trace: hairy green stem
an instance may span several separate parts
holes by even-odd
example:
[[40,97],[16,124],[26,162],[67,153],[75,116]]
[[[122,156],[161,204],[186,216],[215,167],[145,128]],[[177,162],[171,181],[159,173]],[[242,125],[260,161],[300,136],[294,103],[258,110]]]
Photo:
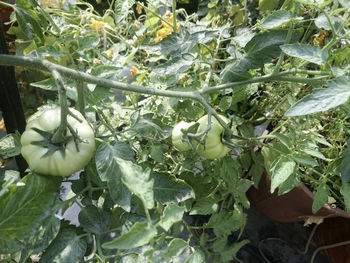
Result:
[[[295,5],[292,19],[292,23],[288,30],[287,37],[286,35],[285,43],[283,44],[288,44],[290,41],[291,40],[294,27],[296,15],[299,8],[299,4],[297,2]],[[273,74],[275,74],[279,71],[284,60],[285,56],[284,52],[281,52],[280,56],[274,69]]]
[[68,123],[67,122],[67,117],[69,112],[68,109],[66,90],[64,86],[63,80],[61,76],[57,70],[56,69],[52,69],[51,73],[56,83],[58,89],[60,108],[61,108],[60,117],[60,125],[57,130],[54,134],[52,138],[52,143],[59,143],[63,141],[65,137]]
[[145,87],[136,85],[128,84],[122,82],[96,77],[83,72],[82,72],[52,63],[48,61],[37,58],[21,57],[23,56],[6,55],[0,54],[0,65],[18,66],[22,66],[30,68],[36,70],[40,70],[48,72],[52,72],[49,69],[50,66],[54,68],[61,74],[65,76],[76,80],[80,80],[99,85],[109,88],[138,93],[152,95],[156,95],[161,96],[182,98],[195,99],[198,97],[197,93],[192,91],[183,91],[161,90],[149,87]]
[[176,0],[173,0],[172,3],[172,10],[173,16],[172,14],[173,18],[173,30],[176,34],[177,31],[177,27],[176,14]]
[[77,103],[79,112],[85,117],[85,113],[84,109],[85,109],[84,90],[84,82],[80,80],[78,81],[77,82]]

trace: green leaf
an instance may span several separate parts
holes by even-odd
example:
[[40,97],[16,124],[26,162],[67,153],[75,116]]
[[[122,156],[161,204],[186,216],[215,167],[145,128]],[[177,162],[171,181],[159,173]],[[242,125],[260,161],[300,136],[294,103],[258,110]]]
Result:
[[198,249],[195,249],[194,253],[192,253],[188,259],[187,259],[185,263],[201,263],[205,262],[205,257],[203,253],[203,252]]
[[300,180],[301,176],[297,172],[292,174],[279,186],[278,191],[278,195],[282,195],[287,193],[296,187],[299,186],[300,182]]
[[281,156],[274,164],[271,170],[272,174],[271,175],[271,193],[273,193],[277,187],[278,187],[284,182],[288,179],[288,177],[292,175],[295,171],[296,163],[292,160],[289,158],[285,156]]
[[293,17],[292,12],[283,10],[279,10],[272,13],[265,18],[260,26],[264,29],[270,29],[274,28],[279,27],[285,23],[289,22],[292,18]]
[[345,210],[348,212],[350,212],[350,184],[348,183],[343,183],[341,187],[340,192],[342,195],[344,199],[345,206]]
[[216,236],[226,236],[230,234],[232,232],[236,231],[240,229],[243,229],[246,223],[246,214],[244,213],[242,208],[236,205],[234,205],[234,209],[232,211],[228,211],[224,209],[219,212],[214,214],[210,217],[209,221],[206,225],[206,227],[213,228],[213,230]]
[[[323,14],[320,14],[315,20],[315,24],[319,29],[332,30],[332,28],[329,22],[327,17]],[[342,24],[342,20],[338,17],[329,16],[330,20],[334,27],[336,31],[338,31]]]
[[15,184],[19,181],[21,180],[19,172],[14,170],[7,170],[0,172],[0,185],[1,183],[0,192],[0,197],[5,193],[8,191],[8,187]]
[[0,199],[0,236],[4,239],[10,240],[19,239],[36,231],[37,227],[41,225],[44,220],[54,212],[54,205],[58,197],[58,193],[57,193],[61,178],[41,176],[33,174],[29,174],[15,185],[10,185]]
[[160,143],[159,145],[151,145],[150,150],[150,154],[151,158],[160,163],[164,163],[164,158],[163,147]]
[[273,134],[279,139],[279,141],[289,149],[292,149],[293,147],[293,142],[290,137],[287,136],[279,133],[275,133],[277,134]]
[[318,160],[316,160],[310,156],[306,154],[300,153],[293,153],[292,156],[293,160],[295,160],[298,164],[311,167],[315,167],[319,165],[317,161]]
[[242,101],[244,101],[248,99],[254,94],[258,91],[258,86],[254,84],[249,85],[235,87],[232,91],[232,99],[231,103],[234,105]]
[[154,192],[154,199],[159,202],[163,204],[173,203],[177,203],[182,202],[191,198],[194,198],[194,193],[190,186],[183,181],[170,176],[166,174],[152,173],[152,176],[154,180],[154,184],[153,188]]
[[44,38],[42,26],[40,25],[39,20],[35,19],[35,16],[27,10],[17,6],[15,6],[15,13],[18,24],[25,36],[28,40],[31,40],[37,37],[39,38],[40,42],[44,42]]
[[82,208],[78,216],[78,219],[81,227],[83,227],[85,231],[90,232],[97,234],[99,234],[107,230],[107,228],[108,216],[101,209],[97,207],[92,205],[88,205],[88,206]]
[[264,164],[266,169],[268,173],[271,173],[272,169],[274,164],[280,156],[282,154],[280,153],[289,154],[290,152],[291,151],[282,144],[283,143],[277,142],[271,142],[270,144],[269,142],[269,147],[264,146],[261,152],[264,159]]
[[10,158],[16,156],[20,154],[21,150],[20,135],[17,133],[10,133],[12,134],[8,134],[4,137],[0,139],[0,154],[4,160],[5,159]]
[[118,204],[127,211],[130,211],[131,192],[122,182],[122,174],[120,168],[120,163],[122,160],[129,161],[134,161],[134,153],[130,146],[126,144],[121,142],[117,142],[110,144],[104,142],[101,143],[96,152],[95,161],[96,159],[96,168],[99,175],[102,181],[106,181],[113,201]]
[[318,65],[322,65],[326,64],[328,57],[328,51],[326,50],[321,50],[319,47],[306,44],[296,43],[294,44],[289,44],[280,46],[280,47],[284,53],[290,56],[302,59],[312,63],[314,63]]
[[[245,47],[246,55],[239,60],[227,65],[221,73],[221,78],[224,83],[247,79],[251,77],[248,72],[250,69],[254,69],[262,67],[265,63],[270,62],[273,57],[278,57],[281,52],[280,46],[284,44],[287,35],[287,31],[283,30],[276,30],[274,31],[267,31],[256,35],[247,43]],[[299,33],[297,31],[292,37],[292,43],[298,38]]]
[[314,200],[312,207],[312,212],[315,214],[318,210],[322,208],[324,204],[326,204],[328,201],[329,190],[326,184],[321,184],[317,187]]
[[322,89],[317,89],[313,90],[311,94],[306,96],[291,107],[285,114],[287,116],[299,116],[325,111],[338,106],[347,102],[350,96],[350,77],[346,76],[341,76],[327,83],[328,88]]
[[114,10],[116,18],[116,23],[119,23],[128,16],[129,12],[131,9],[132,5],[136,2],[133,0],[118,0],[115,2],[114,9]]
[[19,240],[8,240],[2,239],[0,236],[0,254],[8,254],[17,252],[22,250],[26,248],[24,243]]
[[34,235],[30,236],[29,238],[25,240],[25,243],[30,244],[30,246],[28,244],[26,247],[30,247],[32,252],[33,254],[39,253],[46,249],[59,232],[61,224],[61,222],[59,218],[58,218],[54,215],[52,215],[45,220],[37,230]]
[[153,68],[153,71],[158,74],[167,75],[172,75],[181,73],[186,71],[192,64],[195,58],[194,56],[188,53],[187,54],[183,54],[179,56],[177,56],[171,59],[165,63]]
[[157,234],[156,226],[150,225],[146,222],[140,223],[141,222],[136,222],[132,227],[129,232],[109,242],[103,243],[102,246],[105,249],[130,249],[142,246],[148,244]]
[[129,189],[133,193],[141,200],[145,208],[150,209],[154,208],[154,196],[153,189],[154,181],[150,175],[151,169],[146,169],[144,170],[139,166],[129,161],[123,161],[118,163],[119,165],[122,176],[122,181]]
[[68,262],[75,263],[80,262],[84,255],[87,247],[87,243],[84,239],[80,238],[75,229],[66,228],[68,229],[62,229],[57,236],[50,245],[41,256],[39,263],[52,262]]
[[343,185],[344,184],[348,183],[350,176],[350,150],[346,150],[343,155],[343,157],[340,168],[340,174],[342,181]]
[[323,160],[327,160],[327,158],[320,152],[314,149],[305,148],[303,149],[299,149],[303,152],[312,156]]
[[175,204],[169,204],[164,209],[162,217],[160,218],[159,225],[166,231],[168,231],[174,223],[176,223],[182,220],[185,209],[184,207],[181,207]]
[[165,130],[162,129],[153,119],[153,113],[148,113],[141,115],[137,113],[136,113],[132,115],[132,124],[128,131],[126,133],[129,137],[145,138],[156,141],[162,140],[166,138],[168,136]]
[[190,212],[190,215],[198,215],[196,214],[203,215],[207,215],[212,214],[218,211],[219,205],[218,206],[219,201],[220,200],[216,198],[212,196],[213,197],[207,197],[203,199],[197,200],[196,201]]
[[167,248],[165,252],[161,254],[162,257],[168,260],[168,259],[172,259],[174,257],[179,256],[188,245],[187,242],[182,239],[178,238],[173,238],[169,243]]

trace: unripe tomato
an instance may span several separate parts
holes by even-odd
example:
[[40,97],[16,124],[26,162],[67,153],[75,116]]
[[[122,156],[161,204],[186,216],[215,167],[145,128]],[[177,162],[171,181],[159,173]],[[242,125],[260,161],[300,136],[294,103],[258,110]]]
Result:
[[[211,119],[211,128],[207,133],[204,141],[204,145],[202,144],[198,145],[197,150],[198,154],[203,157],[207,159],[215,159],[223,157],[231,150],[223,144],[221,139],[223,131],[223,128],[217,120],[213,116]],[[206,130],[208,126],[208,115],[205,115],[198,120],[199,126],[197,132],[198,133],[202,132]],[[229,120],[224,116],[220,115],[220,117],[224,122],[228,124]]]
[[184,135],[182,131],[183,130],[187,131],[188,128],[194,124],[194,122],[192,122],[188,123],[184,121],[180,121],[179,123],[175,125],[172,131],[172,143],[175,149],[179,151],[187,151],[191,149],[191,146],[189,142],[184,140]]
[[70,107],[70,110],[81,122],[68,114],[67,121],[78,135],[83,141],[76,143],[68,130],[67,135],[67,139],[64,143],[56,144],[51,143],[51,139],[54,133],[60,125],[60,114],[61,108],[55,108],[38,112],[30,117],[25,130],[21,137],[21,142],[22,146],[21,151],[22,155],[27,162],[31,170],[39,174],[57,176],[69,176],[73,173],[80,170],[88,164],[94,153],[95,147],[95,143],[94,132],[82,115],[76,110]]

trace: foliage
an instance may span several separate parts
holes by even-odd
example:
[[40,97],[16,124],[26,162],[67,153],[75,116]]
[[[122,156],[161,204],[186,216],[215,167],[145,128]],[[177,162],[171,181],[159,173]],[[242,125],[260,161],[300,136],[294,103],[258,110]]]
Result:
[[[176,1],[114,1],[102,11],[83,1],[66,1],[60,8],[31,1],[17,0],[9,33],[16,35],[14,59],[0,55],[0,65],[14,61],[24,67],[30,86],[53,95],[44,104],[75,107],[80,110],[94,130],[97,148],[92,159],[85,169],[65,179],[29,172],[22,179],[16,171],[8,170],[0,174],[0,252],[7,261],[30,262],[30,257],[40,253],[40,262],[115,262],[228,262],[236,257],[241,247],[250,242],[241,238],[247,218],[245,212],[250,206],[246,193],[250,187],[256,187],[264,170],[271,176],[271,192],[286,193],[303,182],[315,192],[314,213],[331,200],[339,207],[349,210],[349,150],[347,144],[349,129],[349,40],[348,7],[346,1],[285,0],[259,10],[264,1],[203,1],[196,12],[189,14],[183,9],[172,10]],[[207,113],[224,133],[220,141],[230,152],[225,157],[208,160],[193,151],[178,152],[172,144],[171,129],[179,122],[196,122]],[[0,154],[3,159],[12,158],[20,153],[19,134],[13,134],[0,140]],[[74,205],[80,207],[76,225],[71,224],[60,216]],[[210,134],[204,127],[199,134],[190,127],[188,131],[203,143]],[[71,186],[68,196],[63,196],[63,186]],[[225,121],[216,119],[219,115],[226,116]]]

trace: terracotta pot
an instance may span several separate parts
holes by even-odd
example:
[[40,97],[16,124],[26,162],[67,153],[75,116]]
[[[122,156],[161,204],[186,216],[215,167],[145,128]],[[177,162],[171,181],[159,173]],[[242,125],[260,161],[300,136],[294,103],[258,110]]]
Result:
[[[304,221],[313,216],[318,216],[322,217],[324,221],[319,225],[314,237],[314,241],[318,247],[326,246],[345,241],[350,240],[350,214],[340,209],[325,205],[315,214],[312,213],[312,205],[314,198],[313,193],[303,184],[295,188],[285,195],[278,196],[276,191],[270,194],[270,182],[268,174],[264,174],[261,179],[258,188],[252,187],[248,191],[247,195],[252,205],[267,216],[276,221],[286,223]],[[350,263],[350,244],[337,247],[324,249],[318,251],[326,256],[330,263]]]
[[314,198],[313,194],[306,186],[302,184],[298,187],[295,188],[286,194],[278,196],[277,191],[270,193],[270,182],[268,174],[264,174],[261,179],[258,188],[252,187],[248,190],[247,195],[252,205],[270,218],[279,222],[293,222],[304,221],[312,216],[331,217],[339,217],[350,218],[350,214],[340,209],[332,207],[326,204],[315,214],[312,213],[312,205]]

